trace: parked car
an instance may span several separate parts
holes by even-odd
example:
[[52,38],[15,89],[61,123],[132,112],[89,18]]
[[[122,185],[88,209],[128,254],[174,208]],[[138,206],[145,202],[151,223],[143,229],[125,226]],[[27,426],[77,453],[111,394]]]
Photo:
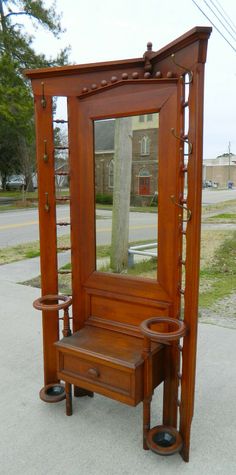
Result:
[[22,190],[26,189],[26,186],[24,177],[21,175],[13,175],[7,180],[6,185],[6,189],[10,191],[13,190]]
[[204,180],[203,185],[202,183],[204,189],[205,188],[212,188],[213,184],[212,186],[212,181],[210,180]]

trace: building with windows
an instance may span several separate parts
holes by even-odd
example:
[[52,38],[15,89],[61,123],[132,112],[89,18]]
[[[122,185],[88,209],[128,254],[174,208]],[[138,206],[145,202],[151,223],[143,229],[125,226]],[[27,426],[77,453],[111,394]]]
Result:
[[236,155],[231,153],[229,154],[226,153],[213,159],[203,160],[203,184],[206,183],[214,184],[216,186],[223,187],[227,187],[229,182],[232,182],[236,187]]
[[[132,140],[131,181],[131,202],[138,204],[145,204],[150,202],[157,193],[158,167],[158,142],[159,116],[156,112],[155,114],[149,114],[132,117],[132,132],[130,138]],[[97,194],[112,194],[114,185],[115,134],[116,121],[113,118],[108,120],[96,121],[94,130],[95,140],[95,182]]]

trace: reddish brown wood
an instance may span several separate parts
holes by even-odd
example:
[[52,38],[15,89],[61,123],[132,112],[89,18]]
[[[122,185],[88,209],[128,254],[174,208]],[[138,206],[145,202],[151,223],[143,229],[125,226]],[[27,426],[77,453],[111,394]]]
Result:
[[[140,326],[141,332],[148,338],[163,344],[168,344],[173,341],[175,341],[185,336],[187,331],[184,322],[180,321],[181,320],[161,316],[163,317],[153,317],[149,319],[142,322]],[[158,327],[154,329],[151,328],[151,326],[156,324]]]
[[185,461],[189,461],[190,437],[190,431],[194,408],[194,398],[196,358],[198,307],[199,269],[200,253],[201,210],[202,157],[203,121],[204,70],[204,64],[195,64],[194,71],[194,81],[189,101],[190,109],[190,124],[189,137],[190,141],[194,143],[193,153],[189,159],[188,170],[189,181],[191,185],[195,180],[195,186],[189,186],[188,199],[187,203],[189,208],[194,210],[191,221],[188,225],[187,230],[186,269],[185,303],[184,316],[186,324],[189,325],[189,336],[185,340],[183,350],[182,391],[180,414],[180,430],[183,436],[184,443],[182,451],[182,456]]
[[[57,262],[56,237],[55,189],[54,174],[53,139],[52,114],[52,98],[46,96],[46,107],[42,108],[41,97],[35,97],[36,129],[37,153],[38,185],[39,215],[40,227],[40,256],[42,296],[50,294],[57,294],[58,290]],[[47,313],[43,312],[43,342],[44,364],[44,384],[46,385],[58,381],[56,366],[56,352],[53,344],[59,338],[58,315],[57,311],[52,312],[49,319]],[[48,162],[43,160],[45,150],[44,147],[45,139],[47,142],[47,148]],[[45,210],[45,192],[48,197],[49,210]]]
[[67,416],[71,416],[72,414],[72,397],[71,384],[67,382],[65,382],[66,401],[66,414]]
[[[130,405],[136,405],[143,400],[143,378],[142,339],[127,335],[116,333],[110,330],[101,329],[89,326],[85,326],[82,330],[73,334],[71,338],[65,338],[56,344],[56,348],[58,353],[58,375],[62,380],[67,381],[91,391],[94,391]],[[163,350],[161,345],[153,343],[151,348],[152,356],[155,360],[155,378],[153,378],[153,382],[152,391],[163,379],[162,361]]]
[[[36,117],[42,288],[42,296],[57,293],[57,225],[71,225],[73,320],[73,335],[69,336],[68,314],[65,315],[65,337],[59,341],[57,310],[52,310],[50,316],[43,314],[43,335],[45,384],[54,384],[61,378],[66,384],[66,412],[72,414],[71,385],[75,385],[75,396],[84,391],[90,394],[96,392],[131,405],[144,402],[144,448],[146,448],[150,426],[150,407],[153,390],[164,380],[163,424],[173,430],[178,427],[178,411],[180,415],[178,450],[183,440],[182,456],[187,462],[189,455],[191,422],[193,414],[196,354],[199,268],[202,149],[203,93],[204,67],[208,38],[212,29],[205,27],[197,27],[158,51],[152,53],[150,44],[144,58],[87,65],[45,69],[26,72],[32,81],[36,107]],[[96,271],[95,252],[94,158],[93,119],[149,114],[159,111],[158,218],[158,273],[156,281],[109,274]],[[184,300],[184,321],[188,329],[183,347],[174,342],[168,348],[144,339],[144,348],[139,328],[140,323],[147,318],[158,317],[180,319],[181,299]],[[52,96],[63,95],[68,98],[69,172],[54,172],[54,150],[53,139]],[[70,198],[62,197],[55,199],[54,174],[70,176]],[[70,221],[56,223],[55,202],[68,199],[70,206]],[[190,98],[185,97],[182,75],[191,70]],[[191,142],[192,148],[188,163],[184,163],[183,140]],[[189,107],[190,121],[189,134],[184,129],[184,111]],[[183,206],[189,208],[187,228],[183,228]],[[188,177],[188,198],[183,197],[184,176]],[[185,237],[187,245],[186,258],[182,256],[182,244]],[[182,269],[185,265],[186,284],[182,284]],[[178,401],[178,387],[181,383],[181,399]],[[179,370],[182,357],[182,376]]]
[[[168,426],[177,427],[177,408],[176,404],[179,382],[176,376],[179,366],[179,354],[176,345],[172,345],[168,348],[166,348],[166,377],[164,382],[163,401],[163,424]],[[181,303],[180,299],[180,295],[178,291],[178,286],[181,281],[182,275],[182,269],[180,265],[180,260],[182,256],[182,234],[179,227],[182,217],[182,210],[179,208],[175,218],[176,237],[175,235],[177,254],[175,258],[179,259],[175,266],[175,272],[173,276],[175,291],[175,296],[172,303],[172,315],[175,319],[180,317],[180,307]],[[179,158],[176,164],[177,167],[176,172],[176,200],[183,193],[184,181],[184,176],[181,169],[184,158],[182,145],[176,141],[176,148],[175,153]],[[183,110],[180,106],[177,121],[177,130],[184,130],[184,121]],[[178,104],[181,104],[184,97],[184,88],[183,81],[180,81],[178,85]]]

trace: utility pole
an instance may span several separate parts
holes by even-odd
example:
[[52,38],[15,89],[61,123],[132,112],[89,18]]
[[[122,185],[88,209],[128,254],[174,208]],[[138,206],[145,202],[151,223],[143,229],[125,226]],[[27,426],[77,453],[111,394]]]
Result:
[[115,139],[114,162],[114,180],[113,201],[112,224],[111,262],[110,263],[113,272],[120,273],[126,269],[128,265],[128,248],[129,226],[129,213],[130,201],[131,179],[132,157],[132,117],[125,117],[123,118],[116,119],[115,128]]
[[231,144],[229,140],[228,149],[228,182],[230,182],[230,179],[231,175],[230,173],[231,169],[230,171],[231,161]]

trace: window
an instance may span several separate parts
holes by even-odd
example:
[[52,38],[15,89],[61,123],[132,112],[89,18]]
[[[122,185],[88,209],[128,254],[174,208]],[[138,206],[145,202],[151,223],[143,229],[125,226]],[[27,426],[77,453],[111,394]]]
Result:
[[114,186],[114,161],[113,159],[109,162],[108,169],[108,186],[109,188],[113,188]]
[[140,115],[139,118],[139,122],[144,122],[144,118],[145,116],[144,115]]
[[147,117],[147,121],[152,121],[153,119],[153,114],[148,114]]
[[141,155],[149,155],[150,153],[150,141],[149,137],[145,136],[141,139]]

